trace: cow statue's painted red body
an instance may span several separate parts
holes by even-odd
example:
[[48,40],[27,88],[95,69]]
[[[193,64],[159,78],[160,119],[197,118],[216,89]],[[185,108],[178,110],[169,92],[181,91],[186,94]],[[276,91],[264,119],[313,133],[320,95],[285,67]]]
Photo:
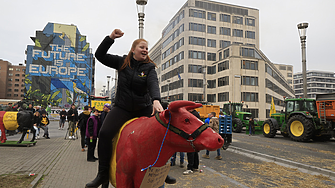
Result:
[[[116,146],[116,156],[112,157],[110,176],[111,182],[115,187],[134,188],[139,188],[146,172],[140,170],[154,163],[157,157],[162,141],[167,129],[157,119],[157,117],[142,117],[133,121],[123,128]],[[154,166],[159,167],[164,166],[170,157],[176,152],[192,152],[206,149],[212,151],[222,147],[224,142],[220,135],[218,134],[209,127],[202,131],[194,140],[190,135],[205,124],[188,111],[202,106],[201,104],[188,101],[175,101],[170,104],[168,109],[159,114],[159,119],[166,124],[169,124],[170,115],[171,117],[170,124],[187,134],[188,140],[170,130],[168,132],[158,160]],[[193,140],[193,142],[187,141],[189,140]]]

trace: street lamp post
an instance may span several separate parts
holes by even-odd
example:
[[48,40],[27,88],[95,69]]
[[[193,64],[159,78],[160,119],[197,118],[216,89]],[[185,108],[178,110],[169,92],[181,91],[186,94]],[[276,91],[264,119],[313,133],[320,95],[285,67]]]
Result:
[[144,11],[145,5],[146,5],[148,0],[136,0],[137,8],[138,15],[139,21],[139,38],[143,38],[144,20],[144,15],[145,17]]
[[303,83],[303,97],[306,98],[307,98],[307,84],[306,67],[306,35],[308,24],[309,23],[300,23],[297,25],[301,41],[302,57],[302,65]]
[[109,98],[110,89],[109,91],[109,84],[111,76],[107,76],[107,90],[106,94]]

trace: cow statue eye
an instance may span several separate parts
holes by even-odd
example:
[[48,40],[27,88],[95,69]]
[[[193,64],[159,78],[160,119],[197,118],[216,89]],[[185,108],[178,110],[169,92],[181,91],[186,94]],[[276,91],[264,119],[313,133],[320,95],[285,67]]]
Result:
[[186,124],[187,123],[190,121],[187,117],[185,120]]

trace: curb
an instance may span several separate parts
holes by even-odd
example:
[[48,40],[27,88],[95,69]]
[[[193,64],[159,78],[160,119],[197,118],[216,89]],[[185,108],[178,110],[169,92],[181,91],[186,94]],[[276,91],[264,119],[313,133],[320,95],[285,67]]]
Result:
[[265,154],[245,149],[233,146],[229,146],[228,150],[226,151],[233,152],[239,154],[244,155],[248,157],[256,159],[267,162],[273,162],[277,164],[282,166],[286,166],[292,168],[296,168],[301,171],[305,173],[313,174],[320,174],[326,176],[335,181],[335,172],[325,169],[310,165],[308,165],[300,163],[285,159]]
[[37,185],[39,181],[43,176],[43,174],[41,174],[37,175],[37,177],[30,183],[31,187],[31,188],[35,188]]

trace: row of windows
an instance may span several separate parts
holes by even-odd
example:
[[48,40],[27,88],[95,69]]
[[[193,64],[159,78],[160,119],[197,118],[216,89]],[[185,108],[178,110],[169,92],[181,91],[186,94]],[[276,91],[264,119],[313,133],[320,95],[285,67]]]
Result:
[[[15,77],[19,77],[21,75],[19,74],[15,74]],[[8,76],[13,76],[13,74],[11,73],[9,73]],[[25,77],[25,74],[22,74],[22,77]]]
[[180,22],[184,17],[184,10],[170,23],[171,24],[167,26],[167,28],[163,30],[162,35],[164,37]]
[[[305,74],[307,75],[305,76],[310,77],[314,76],[323,77],[329,77],[334,78],[335,76],[335,74],[333,73],[326,73],[314,72],[310,72]],[[295,76],[294,74],[294,79],[301,78],[304,76],[301,74],[296,74]]]
[[[189,93],[188,94],[188,100],[191,101],[203,101],[203,94]],[[225,92],[221,93],[218,93],[218,102],[222,102],[229,101],[229,92]],[[207,97],[207,101],[210,102],[216,102],[216,94],[208,94]]]
[[196,1],[195,2],[195,7],[196,7],[210,11],[221,12],[225,12],[231,14],[243,15],[242,16],[248,15],[248,10],[246,9],[240,8],[224,5],[215,4],[210,2]]
[[241,85],[247,85],[254,86],[258,86],[258,77],[247,76],[243,76],[241,80]]
[[166,39],[162,44],[162,49],[164,48],[170,43],[184,31],[184,24],[182,24],[179,28]]
[[[313,88],[311,89],[307,89],[307,93],[313,92],[324,93],[331,93],[335,92],[335,89],[325,89]],[[302,93],[303,93],[303,89],[299,90],[295,90],[295,94]]]
[[203,101],[204,99],[203,98],[203,94],[192,93],[188,93],[188,100],[191,101]]
[[[14,97],[18,97],[18,94],[13,94]],[[11,94],[7,94],[7,97],[11,97]],[[22,93],[20,97],[24,97],[24,93],[23,95]]]
[[184,59],[184,51],[181,52],[166,62],[167,63],[162,64],[162,71],[176,63],[183,59]]
[[277,93],[282,96],[292,96],[290,95],[283,90],[275,84],[270,81],[271,80],[266,79],[266,88],[268,88],[273,91]]
[[[19,92],[19,89],[14,89],[14,92]],[[11,92],[12,92],[12,89],[9,89],[6,91]],[[21,92],[24,92],[24,89],[21,89]]]
[[[219,53],[219,60],[226,59],[228,56],[229,58],[229,49],[227,49],[222,52],[224,53],[220,52]],[[222,55],[223,53],[223,57]]]
[[227,60],[228,61],[224,61],[218,64],[218,72],[222,72],[221,71],[229,69],[229,61]]
[[[14,87],[20,87],[20,85],[18,84],[14,84]],[[8,83],[8,87],[12,87],[13,85],[10,83]],[[21,84],[21,87],[25,87],[25,84]]]
[[242,101],[249,102],[257,102],[259,101],[258,94],[259,93],[247,92],[241,92],[241,97]]
[[[169,101],[183,100],[183,94],[178,94],[174,95],[171,95],[169,96]],[[167,99],[168,97],[164,97],[161,99]]]
[[167,84],[161,87],[161,92],[165,92],[174,90],[175,89],[182,88],[183,86],[183,79],[179,80],[178,80],[174,82],[170,83]]
[[177,42],[173,45],[167,50],[163,53],[162,54],[162,60],[164,59],[178,49],[180,49],[178,48],[184,45],[184,37],[182,38]]
[[195,65],[189,64],[188,67],[188,72],[191,73],[203,73],[202,67],[204,66],[200,65]]
[[203,79],[188,79],[188,87],[194,87],[203,88],[204,87],[203,83]]
[[179,75],[183,73],[184,73],[184,65],[183,65],[179,66],[179,67],[172,70],[167,73],[163,74],[161,78],[161,80],[162,82],[175,76],[179,74]]
[[[19,82],[21,80],[19,79],[15,79],[15,82]],[[8,81],[13,81],[13,79],[12,78],[8,78]],[[26,79],[22,79],[22,82],[26,81],[24,80]]]
[[[335,79],[318,78],[307,78],[307,82],[327,82],[331,83],[335,82]],[[294,80],[295,85],[296,84],[301,83],[303,83],[303,79],[298,79],[300,80]]]
[[[14,69],[14,68],[11,67],[7,69],[10,71],[13,71]],[[21,71],[21,69],[19,68],[15,68],[15,72],[16,71]],[[22,72],[25,72],[25,69],[22,69]],[[1,66],[0,68],[1,70]]]
[[247,57],[251,57],[259,59],[263,59],[261,57],[255,49],[251,48],[243,48],[242,46],[240,53],[241,56]]
[[[272,69],[267,63],[265,66],[265,71],[270,75],[276,80],[289,91],[292,93],[294,93],[293,89],[286,83],[284,79],[283,79],[274,71]],[[291,96],[289,95],[282,95],[285,96]]]
[[245,60],[241,60],[241,69],[247,69],[254,70],[258,70],[258,62],[256,61]]
[[205,60],[205,52],[198,51],[194,51],[190,50],[189,53],[189,57],[187,58],[192,59],[200,59]]
[[284,107],[285,105],[285,104],[284,100],[280,99],[279,99],[268,94],[266,94],[266,103],[267,103],[271,104],[272,102],[272,97],[275,105]]

